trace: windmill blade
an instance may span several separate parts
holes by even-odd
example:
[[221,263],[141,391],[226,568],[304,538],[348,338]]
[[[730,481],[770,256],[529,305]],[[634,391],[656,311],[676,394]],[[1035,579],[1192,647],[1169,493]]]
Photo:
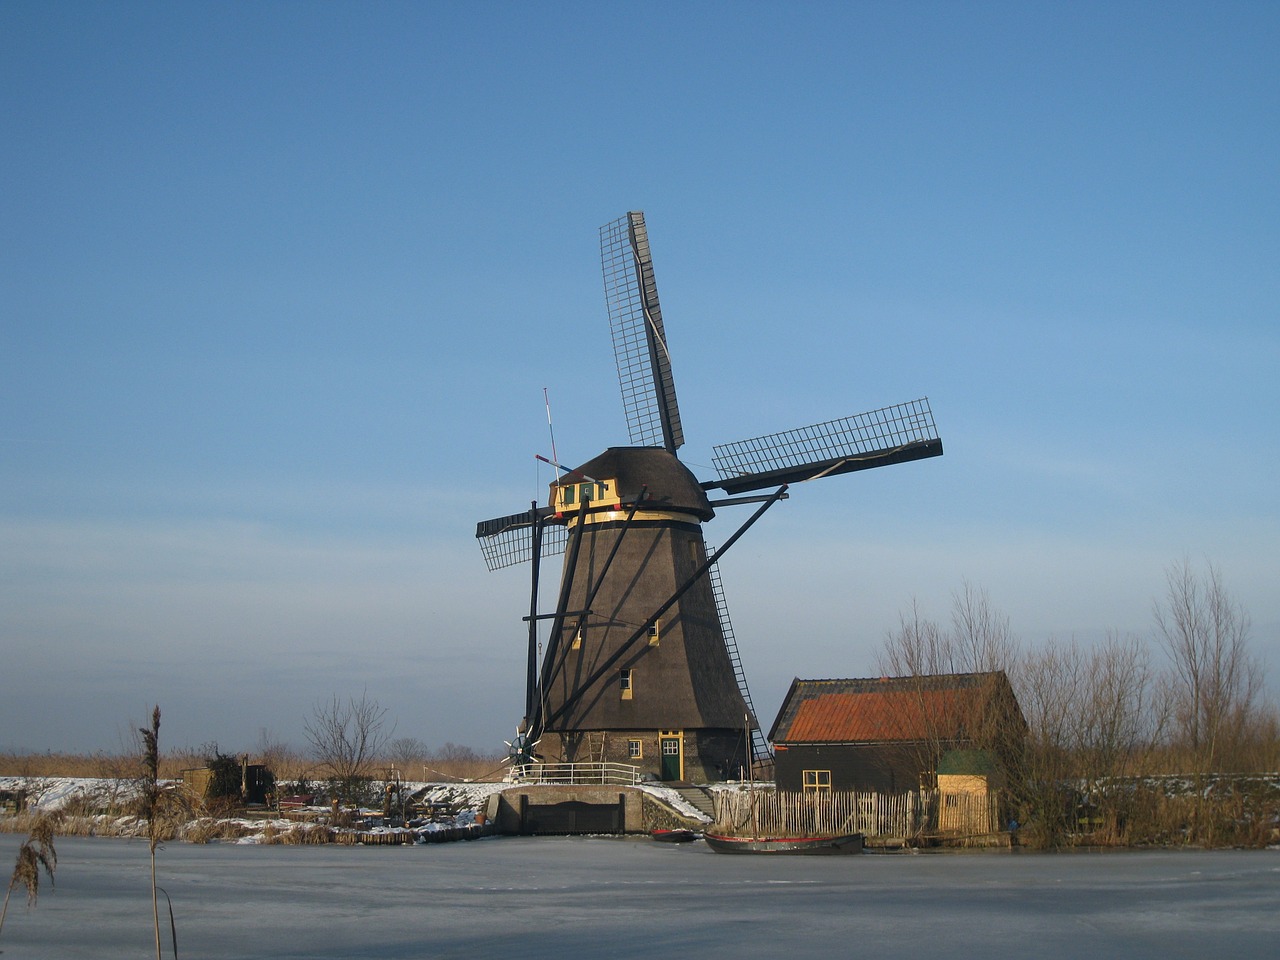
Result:
[[531,529],[537,518],[542,515],[544,522],[540,553],[541,557],[553,556],[563,552],[567,538],[567,530],[562,522],[551,516],[546,507],[479,522],[476,533],[487,567],[491,572],[531,560],[533,551]]
[[672,455],[684,442],[643,213],[637,210],[600,228],[601,256],[605,291],[615,354],[630,438],[633,445],[665,447]]
[[713,463],[722,479],[704,484],[707,489],[718,488],[732,494],[942,455],[943,451],[927,397],[850,417],[713,448]]

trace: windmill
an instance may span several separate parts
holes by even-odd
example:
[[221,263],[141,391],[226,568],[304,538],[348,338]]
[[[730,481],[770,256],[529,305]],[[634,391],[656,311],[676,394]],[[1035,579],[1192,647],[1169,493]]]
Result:
[[[615,761],[633,764],[663,780],[711,781],[737,775],[767,748],[760,734],[724,608],[715,563],[766,510],[785,497],[789,484],[941,455],[943,451],[926,398],[798,429],[714,447],[716,479],[700,481],[676,456],[684,440],[643,212],[631,212],[600,229],[605,294],[631,446],[612,447],[573,470],[559,465],[545,505],[479,523],[476,535],[490,571],[528,561],[532,571],[524,721],[517,730],[512,759],[525,760],[536,750],[542,759],[568,762]],[[755,504],[754,512],[716,551],[708,550],[701,529],[724,506]],[[557,602],[551,613],[538,613],[540,560],[564,552]],[[550,621],[545,650],[539,657],[538,627]]]

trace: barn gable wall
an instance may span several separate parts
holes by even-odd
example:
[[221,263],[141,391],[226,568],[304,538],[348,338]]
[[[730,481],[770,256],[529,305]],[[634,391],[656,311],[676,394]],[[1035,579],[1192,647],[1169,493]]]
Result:
[[922,776],[927,776],[930,764],[917,746],[900,744],[791,744],[777,748],[775,756],[775,777],[778,789],[784,791],[801,791],[804,785],[803,774],[805,770],[824,770],[831,772],[831,790],[889,793],[901,793],[920,789]]

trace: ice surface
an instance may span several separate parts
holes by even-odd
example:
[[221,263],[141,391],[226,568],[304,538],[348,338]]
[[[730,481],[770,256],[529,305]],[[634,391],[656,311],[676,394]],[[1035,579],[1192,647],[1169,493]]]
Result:
[[[598,838],[498,838],[448,844],[404,847],[304,847],[167,844],[159,853],[159,881],[173,899],[181,958],[467,958],[710,957],[741,958],[815,957],[1008,958],[1181,958],[1275,956],[1280,937],[1280,851],[1144,852],[1048,855],[1024,853],[866,855],[824,858],[724,857],[702,845]],[[145,842],[60,838],[56,891],[43,886],[38,906],[27,912],[20,897],[12,905],[0,941],[5,958],[142,957],[152,950]],[[10,864],[23,837],[1,835],[0,864]]]

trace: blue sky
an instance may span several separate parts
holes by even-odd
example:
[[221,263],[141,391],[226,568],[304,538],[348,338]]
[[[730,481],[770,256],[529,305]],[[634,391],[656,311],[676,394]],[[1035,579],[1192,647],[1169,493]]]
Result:
[[[597,227],[631,209],[645,209],[687,440],[681,459],[707,477],[711,446],[928,395],[947,450],[944,458],[805,485],[763,519],[723,562],[724,583],[756,704],[767,725],[792,677],[873,674],[876,647],[913,600],[939,620],[965,580],[985,589],[1025,642],[1151,630],[1151,607],[1171,562],[1214,563],[1253,619],[1255,652],[1280,672],[1280,591],[1276,590],[1280,256],[1280,9],[1269,3],[364,4],[6,3],[0,13],[0,645],[0,749],[111,749],[160,702],[168,741],[247,750],[263,731],[302,746],[301,721],[317,701],[366,689],[397,717],[396,735],[498,748],[522,710],[524,570],[485,573],[473,524],[545,497],[548,387],[561,459],[579,463],[626,439],[599,274]],[[722,542],[745,517],[726,511],[706,532]]]

